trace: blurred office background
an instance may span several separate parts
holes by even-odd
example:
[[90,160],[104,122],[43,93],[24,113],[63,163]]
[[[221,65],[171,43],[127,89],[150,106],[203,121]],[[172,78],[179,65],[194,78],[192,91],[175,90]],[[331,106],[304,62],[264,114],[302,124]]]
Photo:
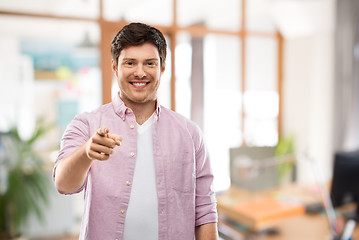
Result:
[[[37,142],[35,148],[46,161],[49,177],[63,131],[69,121],[79,112],[88,111],[110,101],[118,88],[111,71],[110,42],[119,29],[129,22],[140,21],[158,27],[166,36],[168,43],[168,54],[166,70],[160,87],[159,98],[162,104],[192,119],[200,125],[206,137],[210,152],[215,179],[214,187],[219,193],[230,187],[229,149],[244,146],[276,146],[280,139],[294,136],[296,153],[304,152],[316,159],[322,168],[325,178],[331,178],[333,153],[338,150],[355,150],[359,144],[358,124],[359,120],[358,27],[351,24],[358,23],[358,1],[312,0],[236,0],[211,1],[199,0],[137,0],[133,1],[111,0],[0,0],[0,132],[6,132],[15,125],[23,139],[29,138],[34,130],[37,118],[44,117],[47,123],[55,123],[54,127]],[[46,223],[39,223],[34,217],[24,228],[25,236],[35,238],[77,234],[82,214],[82,193],[75,196],[60,196],[51,185],[50,204],[45,211]],[[311,182],[313,178],[306,163],[297,162],[296,179],[300,182]]]

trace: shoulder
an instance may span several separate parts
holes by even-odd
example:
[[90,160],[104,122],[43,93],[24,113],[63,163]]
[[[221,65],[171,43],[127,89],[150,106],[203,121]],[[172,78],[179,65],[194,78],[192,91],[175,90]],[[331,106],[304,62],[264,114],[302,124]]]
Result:
[[184,116],[179,113],[175,112],[174,111],[162,106],[161,107],[161,113],[160,118],[162,118],[174,127],[178,127],[185,128],[188,130],[191,135],[198,134],[202,135],[202,132],[198,125],[193,121]]
[[161,106],[161,112],[160,114],[161,118],[169,119],[175,121],[175,123],[189,125],[196,125],[194,122],[181,114],[169,109],[165,107]]
[[112,114],[113,112],[112,108],[113,110],[112,101],[111,103],[105,104],[93,110],[88,112],[84,112],[77,114],[74,118],[74,120],[86,121],[87,122],[91,121],[95,121],[104,115]]
[[73,119],[67,126],[67,130],[72,129],[76,129],[81,131],[82,132],[86,132],[88,136],[89,135],[100,126],[103,119],[109,119],[111,118],[111,114],[113,114],[112,105],[111,103],[100,106],[92,111],[79,113]]

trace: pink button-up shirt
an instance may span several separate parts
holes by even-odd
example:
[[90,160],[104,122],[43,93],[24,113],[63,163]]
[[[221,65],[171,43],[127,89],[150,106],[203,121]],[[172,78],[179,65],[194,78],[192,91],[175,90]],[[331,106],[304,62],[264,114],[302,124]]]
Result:
[[[158,212],[159,240],[194,240],[195,226],[217,221],[216,200],[212,187],[213,177],[211,170],[208,152],[201,131],[193,122],[174,112],[158,105],[153,126],[153,149],[158,200]],[[131,109],[127,108],[118,96],[111,103],[104,105],[92,112],[77,115],[68,126],[64,134],[61,144],[61,149],[55,165],[64,157],[70,154],[87,141],[100,127],[105,126],[109,128],[111,133],[122,135],[123,139],[121,146],[116,148],[108,161],[95,161],[91,167],[84,185],[78,192],[84,189],[85,204],[80,235],[80,239],[103,240],[122,239],[126,213],[130,201],[131,183],[133,178],[136,158],[137,140],[136,119]]]

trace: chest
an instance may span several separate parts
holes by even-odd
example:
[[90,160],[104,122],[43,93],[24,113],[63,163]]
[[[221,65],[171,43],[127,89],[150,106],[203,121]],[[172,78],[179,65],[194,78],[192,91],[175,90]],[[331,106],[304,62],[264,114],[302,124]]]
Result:
[[[127,119],[116,124],[110,124],[114,133],[124,136],[121,146],[116,147],[114,154],[106,161],[96,161],[91,168],[89,177],[91,185],[94,189],[98,189],[104,194],[119,197],[130,188],[133,181],[136,165],[139,160],[148,159],[152,159],[154,164],[155,180],[158,189],[165,189],[167,193],[173,190],[185,192],[189,192],[194,191],[196,167],[195,169],[195,150],[191,136],[185,131],[180,131],[180,129],[171,127],[171,125],[162,126],[156,123],[153,124],[151,136],[147,136],[147,140],[139,138],[136,129],[135,120]],[[146,157],[146,154],[152,154],[152,157]]]

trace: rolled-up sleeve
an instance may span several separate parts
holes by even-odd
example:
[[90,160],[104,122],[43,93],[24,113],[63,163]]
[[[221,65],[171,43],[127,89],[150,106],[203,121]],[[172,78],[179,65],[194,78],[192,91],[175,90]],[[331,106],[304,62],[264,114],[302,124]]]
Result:
[[[68,125],[62,137],[60,150],[53,169],[53,181],[55,178],[56,168],[63,158],[67,156],[72,153],[81,146],[86,143],[86,142],[90,137],[89,128],[89,124],[84,114],[80,114],[75,117]],[[85,185],[85,184],[84,184],[79,190],[73,193],[81,192]]]
[[196,151],[195,155],[196,159],[196,202],[195,206],[196,212],[196,216],[195,225],[197,226],[208,223],[218,221],[217,208],[217,203],[214,190],[213,192],[213,175],[211,169],[209,156],[207,147],[206,146],[201,132],[199,131],[198,137],[199,138],[195,139]]

